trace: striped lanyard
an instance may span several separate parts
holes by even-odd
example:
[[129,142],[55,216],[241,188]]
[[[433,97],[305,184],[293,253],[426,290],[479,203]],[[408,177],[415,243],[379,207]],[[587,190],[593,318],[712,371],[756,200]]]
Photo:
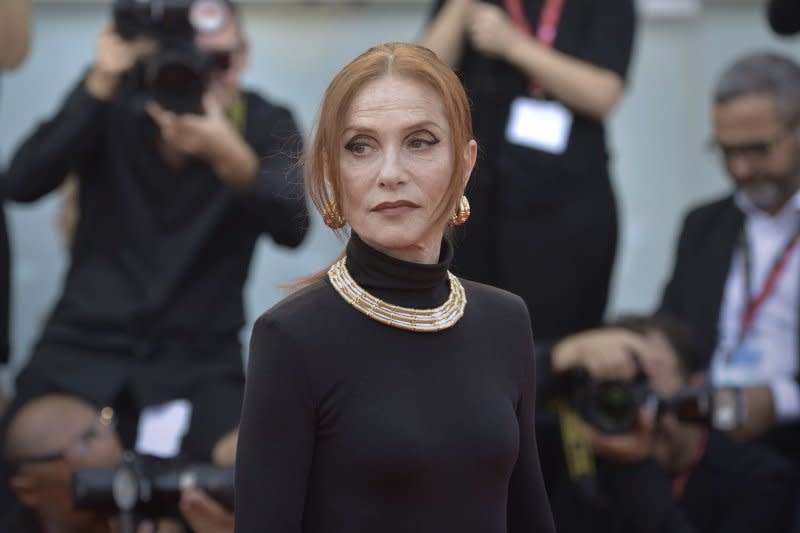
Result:
[[800,240],[800,226],[799,224],[774,261],[764,284],[758,294],[753,294],[752,279],[752,250],[744,229],[740,233],[740,241],[743,253],[744,279],[744,285],[746,304],[741,317],[740,326],[737,342],[737,347],[742,345],[764,303],[773,293],[793,251]]
[[[526,16],[522,4],[522,0],[504,0],[504,6],[513,24],[521,31],[528,35],[535,36],[539,43],[548,48],[552,48],[556,39],[565,0],[546,0],[539,17],[537,30],[534,34]],[[530,84],[530,93],[538,96],[542,96],[544,91],[542,87],[533,79]]]

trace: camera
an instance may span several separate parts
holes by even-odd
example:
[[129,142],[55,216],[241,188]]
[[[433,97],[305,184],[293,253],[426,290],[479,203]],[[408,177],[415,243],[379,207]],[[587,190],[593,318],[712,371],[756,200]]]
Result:
[[234,467],[219,467],[208,464],[193,464],[177,459],[165,459],[127,452],[121,464],[114,468],[77,470],[73,482],[75,507],[107,514],[131,513],[141,517],[151,518],[177,516],[180,497],[183,490],[198,489],[205,492],[229,510],[233,511],[234,497]]
[[197,33],[213,33],[223,28],[232,15],[233,7],[229,0],[115,0],[113,7],[113,20],[116,33],[127,40],[143,36],[155,39],[158,43],[158,51],[137,66],[133,84],[147,92],[149,96],[163,107],[177,113],[201,112],[202,98],[214,72],[227,70],[231,61],[230,52],[206,52],[194,44]]
[[737,388],[715,388],[707,386],[696,387],[684,386],[669,400],[660,399],[652,389],[646,377],[641,373],[632,381],[599,381],[592,379],[586,371],[582,370],[571,371],[568,382],[568,396],[572,406],[586,422],[601,432],[609,434],[624,434],[632,431],[638,423],[640,408],[651,404],[658,417],[671,412],[682,422],[699,424],[726,431],[736,428],[744,422],[746,415],[746,404],[743,391]]

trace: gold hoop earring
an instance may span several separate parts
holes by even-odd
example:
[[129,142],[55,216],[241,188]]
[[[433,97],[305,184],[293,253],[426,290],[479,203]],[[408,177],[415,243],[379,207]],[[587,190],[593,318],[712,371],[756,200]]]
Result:
[[470,205],[468,200],[466,196],[462,196],[459,202],[459,205],[455,213],[451,219],[451,222],[455,225],[460,225],[466,222],[470,216],[471,212]]
[[339,211],[338,207],[334,201],[325,205],[321,214],[324,224],[333,230],[342,228],[345,224],[345,220]]

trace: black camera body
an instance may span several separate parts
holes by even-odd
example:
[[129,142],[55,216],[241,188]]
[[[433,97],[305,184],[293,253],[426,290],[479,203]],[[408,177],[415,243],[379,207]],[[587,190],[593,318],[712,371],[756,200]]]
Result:
[[570,372],[568,390],[571,405],[585,421],[599,431],[608,434],[623,434],[633,431],[638,423],[640,409],[651,403],[657,417],[671,412],[682,422],[699,424],[725,431],[733,429],[742,424],[746,415],[744,394],[739,388],[715,388],[708,386],[692,387],[688,386],[682,387],[671,400],[660,399],[651,388],[648,380],[642,373],[632,381],[597,381],[591,378],[584,369]]
[[164,459],[128,452],[123,461],[117,468],[76,470],[73,482],[75,507],[111,515],[130,513],[140,517],[152,518],[177,516],[181,492],[185,490],[196,489],[202,490],[232,512],[234,501],[234,467],[219,467],[208,464],[193,464],[177,459]]
[[232,15],[232,4],[226,0],[115,0],[112,8],[115,32],[124,39],[129,40],[142,36],[154,39],[158,44],[158,51],[138,65],[132,78],[135,88],[145,91],[148,96],[165,108],[177,113],[200,113],[202,109],[202,99],[215,69],[227,68],[231,59],[207,52],[196,46],[195,39],[198,33],[219,31]]

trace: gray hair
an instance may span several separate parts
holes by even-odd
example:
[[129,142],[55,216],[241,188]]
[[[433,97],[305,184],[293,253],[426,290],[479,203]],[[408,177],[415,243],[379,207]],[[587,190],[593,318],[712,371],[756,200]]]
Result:
[[753,53],[736,61],[725,70],[716,85],[713,96],[715,104],[722,104],[739,97],[754,94],[769,94],[775,97],[780,118],[786,123],[792,125],[797,124],[800,119],[800,66],[787,57],[774,53]]

